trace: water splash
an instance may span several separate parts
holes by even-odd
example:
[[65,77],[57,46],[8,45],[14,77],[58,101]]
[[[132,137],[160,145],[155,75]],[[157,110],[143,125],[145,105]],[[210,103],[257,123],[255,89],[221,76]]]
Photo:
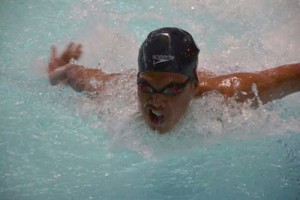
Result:
[[[213,92],[193,101],[190,106],[189,111],[178,124],[173,131],[168,134],[162,135],[152,131],[148,128],[138,110],[135,80],[136,71],[131,71],[107,84],[105,90],[99,94],[93,94],[91,98],[83,97],[77,107],[77,112],[83,117],[93,115],[98,116],[97,120],[93,122],[93,126],[102,128],[106,133],[110,139],[111,147],[111,151],[121,151],[126,150],[133,151],[149,159],[156,160],[166,156],[174,156],[180,154],[184,154],[192,149],[196,149],[201,146],[205,145],[218,144],[225,140],[245,140],[274,135],[282,134],[288,131],[294,131],[299,132],[300,128],[297,122],[300,117],[292,117],[284,118],[280,115],[285,111],[280,104],[272,103],[261,105],[254,110],[251,102],[242,104],[238,103],[233,99],[226,99],[220,94]],[[254,93],[257,92],[253,86]]]

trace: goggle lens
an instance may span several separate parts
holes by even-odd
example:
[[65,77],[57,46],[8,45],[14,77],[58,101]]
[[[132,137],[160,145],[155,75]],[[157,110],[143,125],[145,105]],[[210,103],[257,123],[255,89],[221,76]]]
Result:
[[189,79],[187,80],[183,83],[171,83],[166,86],[160,90],[157,90],[150,85],[149,83],[144,80],[142,80],[138,78],[138,89],[144,93],[150,94],[157,93],[164,94],[162,95],[169,96],[174,96],[180,94],[183,90],[189,81]]

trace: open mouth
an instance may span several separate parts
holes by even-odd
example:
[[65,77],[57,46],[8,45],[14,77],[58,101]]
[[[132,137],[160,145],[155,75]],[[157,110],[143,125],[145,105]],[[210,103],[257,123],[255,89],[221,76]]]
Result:
[[155,125],[161,125],[164,121],[164,116],[161,111],[153,110],[154,109],[149,109],[149,114],[151,122]]

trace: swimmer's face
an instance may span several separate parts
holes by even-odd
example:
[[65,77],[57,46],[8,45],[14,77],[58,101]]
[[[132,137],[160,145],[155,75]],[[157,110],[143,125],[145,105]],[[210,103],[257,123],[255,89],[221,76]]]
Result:
[[[173,129],[176,124],[180,119],[186,112],[188,108],[189,104],[196,94],[197,90],[197,82],[186,81],[189,79],[184,75],[176,73],[164,72],[144,72],[139,75],[139,80],[141,84],[138,84],[138,91],[139,107],[142,114],[148,126],[153,130],[163,133],[167,132]],[[151,93],[152,88],[153,90],[164,92],[165,94],[155,92]],[[185,88],[184,83],[186,83]]]

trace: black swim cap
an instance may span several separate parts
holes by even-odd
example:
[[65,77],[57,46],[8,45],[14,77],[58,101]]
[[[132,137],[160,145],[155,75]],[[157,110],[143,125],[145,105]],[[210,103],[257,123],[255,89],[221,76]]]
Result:
[[140,47],[138,59],[139,68],[139,72],[154,71],[165,72],[169,72],[180,73],[194,80],[198,80],[197,76],[197,72],[198,54],[200,50],[197,47],[194,41],[192,36],[187,32],[181,29],[177,28],[169,27],[165,27],[156,30],[150,33],[147,38]]

